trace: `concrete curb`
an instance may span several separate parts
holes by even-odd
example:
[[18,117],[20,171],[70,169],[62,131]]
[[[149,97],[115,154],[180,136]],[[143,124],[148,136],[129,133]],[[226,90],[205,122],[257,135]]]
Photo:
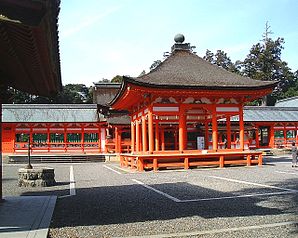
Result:
[[47,238],[49,227],[54,210],[57,198],[57,196],[21,196],[17,197],[4,197],[5,201],[0,205],[0,212],[3,214],[0,214],[0,238],[19,238],[23,237],[30,238]]

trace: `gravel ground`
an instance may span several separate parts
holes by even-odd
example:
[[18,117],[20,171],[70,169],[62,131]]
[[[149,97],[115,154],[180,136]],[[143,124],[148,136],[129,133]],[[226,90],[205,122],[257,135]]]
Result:
[[[298,193],[284,189],[298,190],[298,168],[292,169],[287,158],[273,158],[261,167],[230,167],[222,169],[214,168],[210,169],[174,170],[140,173],[129,170],[120,170],[117,163],[95,163],[73,164],[76,192],[76,196],[66,196],[69,192],[69,173],[70,165],[62,164],[51,164],[50,167],[55,167],[57,186],[46,188],[21,189],[15,186],[17,169],[22,166],[12,165],[4,165],[4,172],[3,191],[4,195],[36,195],[55,194],[59,196],[56,205],[49,234],[49,238],[72,237],[121,237],[159,235],[154,237],[294,237],[298,237]],[[191,199],[210,199],[202,201],[182,202]],[[262,194],[262,196],[238,197],[252,194]],[[290,192],[287,194],[269,194],[267,193]],[[173,197],[181,202],[174,202],[169,196]]]

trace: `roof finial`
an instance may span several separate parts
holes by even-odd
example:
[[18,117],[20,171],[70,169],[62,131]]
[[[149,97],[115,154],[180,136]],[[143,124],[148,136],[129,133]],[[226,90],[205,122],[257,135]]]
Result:
[[174,41],[178,44],[182,44],[183,43],[185,39],[184,35],[179,33],[180,34],[176,34],[174,38]]

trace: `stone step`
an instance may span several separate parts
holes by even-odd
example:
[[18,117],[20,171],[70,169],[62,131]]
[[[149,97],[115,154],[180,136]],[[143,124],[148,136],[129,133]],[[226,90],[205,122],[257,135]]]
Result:
[[[31,155],[30,159],[32,164],[33,163],[71,163],[78,162],[76,163],[91,162],[105,162],[105,156],[103,155],[87,155],[81,154],[83,155]],[[28,163],[28,156],[26,155],[9,155],[8,158],[9,163]]]

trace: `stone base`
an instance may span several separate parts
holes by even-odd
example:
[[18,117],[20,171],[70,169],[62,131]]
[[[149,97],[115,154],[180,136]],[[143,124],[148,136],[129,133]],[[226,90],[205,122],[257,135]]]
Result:
[[35,187],[39,186],[43,187],[52,186],[56,184],[54,170],[53,168],[36,168],[30,169],[21,168],[18,172],[19,177],[18,182],[18,186],[21,187]]

